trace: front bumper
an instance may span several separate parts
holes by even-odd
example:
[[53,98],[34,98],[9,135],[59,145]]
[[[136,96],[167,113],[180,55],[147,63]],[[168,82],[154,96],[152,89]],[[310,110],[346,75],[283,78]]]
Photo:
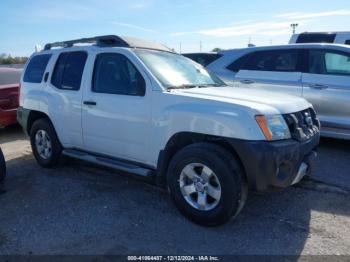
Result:
[[247,176],[249,187],[257,191],[263,191],[271,187],[287,187],[300,181],[304,175],[311,174],[316,156],[316,151],[320,138],[319,131],[309,139],[301,142],[292,139],[277,141],[254,141],[232,140],[230,142],[238,154],[243,164]]

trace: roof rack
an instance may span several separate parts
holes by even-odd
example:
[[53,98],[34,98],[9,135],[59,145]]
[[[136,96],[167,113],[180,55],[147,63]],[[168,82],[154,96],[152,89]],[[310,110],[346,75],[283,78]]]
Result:
[[44,50],[49,50],[55,47],[59,47],[66,48],[74,46],[76,44],[94,44],[100,47],[119,47],[140,48],[149,49],[170,52],[175,52],[169,48],[158,43],[151,42],[144,40],[136,38],[130,37],[122,37],[114,35],[105,35],[103,36],[98,36],[89,38],[85,38],[73,40],[59,42],[49,43],[45,45]]

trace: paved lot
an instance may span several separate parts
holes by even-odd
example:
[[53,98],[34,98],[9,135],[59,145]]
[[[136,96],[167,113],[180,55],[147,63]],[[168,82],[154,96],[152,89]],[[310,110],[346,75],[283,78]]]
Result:
[[3,188],[6,192],[0,193],[0,254],[193,254],[346,254],[350,255],[350,143],[337,140],[322,140],[317,167],[316,174],[313,180],[305,181],[299,186],[267,194],[250,194],[247,205],[236,220],[217,228],[206,228],[195,225],[183,218],[175,209],[166,193],[156,187],[137,180],[79,162],[70,160],[53,170],[46,170],[39,167],[32,156],[29,144],[18,127],[0,131],[0,144],[4,151],[8,166],[8,178]]
[[4,67],[0,67],[0,85],[14,84],[19,83],[20,78],[22,71],[22,69],[18,68]]

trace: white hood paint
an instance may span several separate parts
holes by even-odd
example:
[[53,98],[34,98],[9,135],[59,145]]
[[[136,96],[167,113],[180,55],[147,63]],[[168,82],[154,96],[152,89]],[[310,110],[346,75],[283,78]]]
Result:
[[206,99],[218,102],[230,103],[247,107],[254,109],[263,114],[274,114],[278,113],[282,114],[291,113],[303,110],[313,106],[303,98],[294,96],[260,90],[243,88],[233,87],[226,87],[193,88],[189,89],[177,89],[176,92],[179,95],[189,96],[195,98]]

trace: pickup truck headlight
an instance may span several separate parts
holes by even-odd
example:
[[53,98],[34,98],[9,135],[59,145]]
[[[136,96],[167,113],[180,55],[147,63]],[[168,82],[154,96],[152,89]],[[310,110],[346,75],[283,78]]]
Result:
[[257,115],[255,118],[266,139],[270,141],[275,140],[289,139],[291,136],[288,126],[285,121],[282,115]]

